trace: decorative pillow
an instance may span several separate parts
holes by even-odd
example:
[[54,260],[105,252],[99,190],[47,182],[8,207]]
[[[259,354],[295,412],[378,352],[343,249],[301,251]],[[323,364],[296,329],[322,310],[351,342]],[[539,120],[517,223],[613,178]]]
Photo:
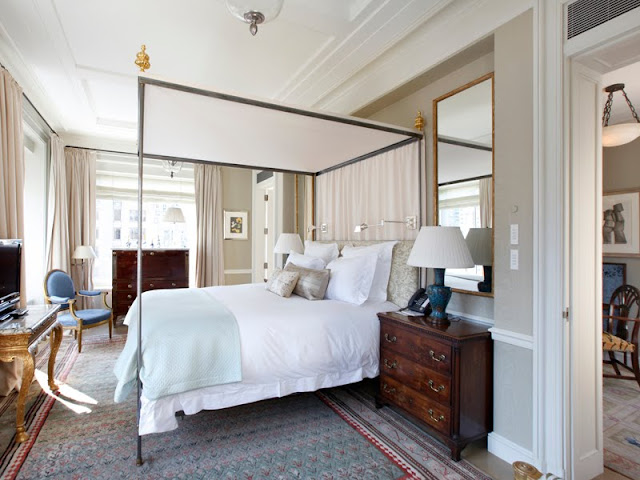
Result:
[[324,298],[328,283],[329,283],[330,271],[325,269],[319,270],[306,268],[297,266],[294,263],[290,263],[285,266],[285,271],[295,272],[299,274],[299,278],[294,290],[293,293],[308,299],[309,300],[320,300]]
[[300,267],[308,268],[318,270],[324,269],[326,265],[325,261],[321,258],[303,255],[293,251],[291,251],[287,260],[286,264],[293,264]]
[[299,274],[296,272],[286,271],[279,269],[273,270],[273,272],[269,280],[266,285],[266,289],[278,295],[286,298],[290,296],[294,290],[299,278]]
[[373,253],[372,254],[362,255],[350,258],[338,258],[327,265],[327,268],[331,271],[329,283],[325,298],[344,301],[358,305],[360,305],[366,301],[370,292],[375,272],[377,261],[377,254]]
[[331,243],[329,244],[305,240],[305,248],[304,255],[317,258],[321,258],[325,263],[325,265],[338,258],[339,254],[337,243]]
[[377,260],[375,272],[371,288],[368,299],[377,302],[383,302],[387,300],[387,290],[391,270],[392,256],[393,249],[397,241],[391,241],[368,246],[356,247],[345,245],[342,250],[342,255],[345,259],[364,255],[377,254]]

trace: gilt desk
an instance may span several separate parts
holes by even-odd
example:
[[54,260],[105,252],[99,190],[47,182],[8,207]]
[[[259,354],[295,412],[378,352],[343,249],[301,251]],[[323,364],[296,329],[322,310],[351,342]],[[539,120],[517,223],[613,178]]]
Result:
[[50,338],[51,345],[48,366],[48,385],[52,392],[58,389],[54,382],[54,364],[56,355],[62,339],[62,326],[58,323],[56,315],[61,305],[30,305],[26,314],[21,317],[9,319],[0,325],[0,361],[10,362],[18,358],[22,359],[23,365],[22,381],[17,401],[16,414],[16,443],[22,443],[29,438],[24,426],[24,414],[26,398],[34,375],[35,365],[34,352],[39,339],[50,333],[52,334]]

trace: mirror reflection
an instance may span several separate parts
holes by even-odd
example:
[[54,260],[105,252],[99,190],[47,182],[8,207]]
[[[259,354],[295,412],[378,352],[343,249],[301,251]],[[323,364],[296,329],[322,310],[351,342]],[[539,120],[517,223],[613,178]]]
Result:
[[493,262],[493,73],[451,92],[434,101],[434,114],[435,136],[434,140],[435,180],[434,216],[436,225],[460,227],[476,265],[468,269],[446,269],[445,284],[457,291],[492,296],[493,288],[492,268]]

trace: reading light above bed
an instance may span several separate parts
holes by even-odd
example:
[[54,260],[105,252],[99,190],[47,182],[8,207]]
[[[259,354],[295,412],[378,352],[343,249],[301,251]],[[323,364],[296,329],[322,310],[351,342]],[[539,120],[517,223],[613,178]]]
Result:
[[370,225],[366,223],[362,223],[354,227],[354,233],[360,233],[365,230],[371,227],[382,227],[386,224],[391,223],[396,223],[405,224],[406,228],[413,230],[417,228],[417,216],[407,216],[404,221],[382,220],[377,224]]

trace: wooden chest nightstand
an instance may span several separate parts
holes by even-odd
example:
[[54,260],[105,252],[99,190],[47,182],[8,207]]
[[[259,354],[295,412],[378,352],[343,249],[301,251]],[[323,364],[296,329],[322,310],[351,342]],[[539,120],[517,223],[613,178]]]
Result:
[[454,317],[450,325],[433,325],[424,320],[425,317],[409,317],[394,313],[380,313],[381,330],[380,361],[380,389],[376,399],[378,406],[393,405],[408,413],[433,436],[447,445],[451,451],[451,458],[458,461],[462,450],[468,443],[486,436],[492,430],[493,370],[493,347],[490,334],[486,327]]

